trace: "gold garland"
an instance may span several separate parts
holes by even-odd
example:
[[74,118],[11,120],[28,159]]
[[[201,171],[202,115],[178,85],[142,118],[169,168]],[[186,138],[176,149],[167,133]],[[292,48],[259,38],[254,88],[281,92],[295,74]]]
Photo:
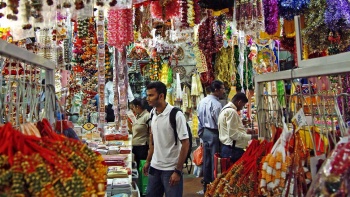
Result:
[[231,76],[233,72],[233,68],[232,64],[228,63],[233,60],[232,59],[233,53],[231,48],[229,47],[225,48],[222,48],[217,54],[215,62],[215,74],[217,79],[220,80],[225,83],[230,84],[231,84]]

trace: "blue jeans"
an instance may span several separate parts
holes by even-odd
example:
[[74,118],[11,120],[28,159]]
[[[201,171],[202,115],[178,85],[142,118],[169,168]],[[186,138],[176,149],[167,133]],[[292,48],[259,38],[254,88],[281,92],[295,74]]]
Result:
[[183,178],[182,175],[180,181],[178,184],[171,186],[169,185],[169,181],[171,176],[174,172],[173,170],[169,171],[158,170],[152,167],[149,168],[148,183],[147,188],[146,197],[163,197],[164,192],[166,197],[182,197],[183,195]]
[[214,154],[220,151],[219,146],[220,144],[218,130],[213,130],[205,128],[204,129],[204,130],[200,137],[203,141],[203,163],[202,168],[203,172],[204,190],[205,192],[206,190],[206,184],[208,184],[214,181]]
[[221,150],[221,154],[219,155],[223,158],[231,158],[231,162],[235,163],[237,161],[241,158],[245,151],[243,149],[235,147],[233,148],[230,146],[226,145],[222,145]]

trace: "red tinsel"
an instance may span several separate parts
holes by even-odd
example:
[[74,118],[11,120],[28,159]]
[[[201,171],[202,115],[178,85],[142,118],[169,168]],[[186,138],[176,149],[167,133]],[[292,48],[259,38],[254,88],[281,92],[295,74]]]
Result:
[[159,1],[152,1],[151,4],[151,11],[152,17],[163,20],[165,21],[175,17],[178,17],[180,14],[180,5],[178,1],[176,0],[172,0],[163,7],[160,3]]

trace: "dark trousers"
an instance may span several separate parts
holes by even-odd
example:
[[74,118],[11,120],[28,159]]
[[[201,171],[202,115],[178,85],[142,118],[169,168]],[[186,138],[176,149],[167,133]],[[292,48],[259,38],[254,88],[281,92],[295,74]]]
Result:
[[135,162],[137,163],[137,170],[140,166],[140,160],[145,160],[147,159],[148,151],[148,147],[149,149],[148,145],[142,145],[138,146],[133,146],[132,151],[132,152],[134,155]]
[[204,129],[204,130],[200,137],[202,139],[203,143],[203,163],[202,168],[203,174],[204,188],[204,192],[206,189],[206,185],[213,181],[214,181],[214,154],[220,151],[219,146],[220,144],[218,130],[213,130],[205,128]]
[[151,166],[149,169],[148,182],[147,188],[146,197],[163,197],[165,193],[165,197],[182,197],[183,195],[183,177],[182,175],[179,183],[172,186],[170,186],[169,181],[171,176],[174,172],[174,170],[167,171],[161,170],[156,169]]
[[223,158],[231,158],[231,162],[234,163],[240,159],[244,153],[245,151],[243,149],[226,145],[222,145],[221,148],[221,152],[220,156]]
[[108,104],[106,111],[106,122],[113,122],[115,121],[115,117],[114,113],[113,106],[112,104]]

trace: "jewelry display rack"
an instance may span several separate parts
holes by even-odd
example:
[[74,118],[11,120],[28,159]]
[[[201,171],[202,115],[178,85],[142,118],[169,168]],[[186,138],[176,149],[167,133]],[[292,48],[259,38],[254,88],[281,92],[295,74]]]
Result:
[[[33,122],[39,119],[39,111],[40,105],[45,109],[43,117],[47,118],[51,123],[54,122],[54,111],[46,108],[48,106],[47,101],[40,101],[40,96],[43,95],[43,90],[45,90],[45,98],[53,97],[54,93],[54,75],[55,63],[17,46],[6,42],[7,41],[0,40],[0,69],[1,73],[0,78],[0,123],[11,122],[13,126],[18,126],[22,123],[27,122]],[[45,79],[45,85],[41,84],[43,79]],[[52,102],[50,106],[53,107]]]

